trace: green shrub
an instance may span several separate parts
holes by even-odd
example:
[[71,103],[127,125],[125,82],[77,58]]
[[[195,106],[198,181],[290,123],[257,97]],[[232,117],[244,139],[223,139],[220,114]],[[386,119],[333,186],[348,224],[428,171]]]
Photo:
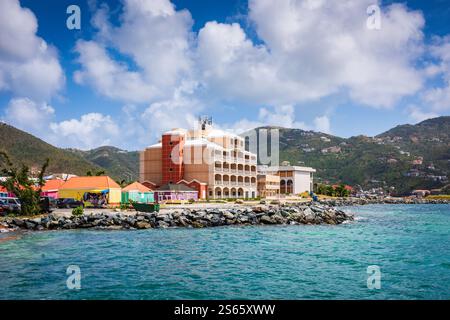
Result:
[[72,211],[72,215],[75,216],[79,216],[83,215],[84,211],[83,207],[80,206],[75,208]]
[[26,164],[17,164],[10,160],[9,155],[3,151],[0,151],[0,176],[6,177],[0,181],[0,186],[3,186],[7,190],[12,193],[18,198],[21,205],[21,215],[32,215],[41,213],[42,209],[40,202],[40,195],[42,187],[45,183],[44,176],[49,163],[49,159],[46,159],[39,173],[37,180],[32,178],[32,170]]

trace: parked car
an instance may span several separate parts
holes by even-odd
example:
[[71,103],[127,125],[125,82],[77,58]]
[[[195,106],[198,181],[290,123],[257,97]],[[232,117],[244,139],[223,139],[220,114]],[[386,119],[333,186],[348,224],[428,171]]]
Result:
[[8,211],[8,207],[6,203],[2,200],[0,198],[0,216],[6,215]]
[[73,198],[59,198],[61,199],[57,199],[56,204],[57,208],[73,208],[80,207],[78,206],[84,207],[84,203],[81,201],[77,200]]
[[5,213],[11,212],[16,213],[20,212],[21,210],[21,205],[18,199],[16,198],[9,197],[5,197],[0,199],[0,212]]
[[53,198],[45,196],[40,198],[40,202],[41,210],[46,213],[51,213],[56,206],[56,200]]

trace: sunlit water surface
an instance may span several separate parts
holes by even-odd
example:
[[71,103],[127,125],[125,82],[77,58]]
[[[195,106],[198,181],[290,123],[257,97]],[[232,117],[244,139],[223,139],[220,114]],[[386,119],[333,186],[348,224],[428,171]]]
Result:
[[[15,240],[0,241],[0,299],[450,299],[450,205],[369,205],[344,208],[356,214],[356,221],[337,226],[278,226],[226,227],[199,229],[170,229],[123,231],[76,230],[26,233]],[[69,290],[66,285],[68,265],[78,265],[81,271],[81,290]],[[381,289],[367,289],[367,266],[378,265],[381,271]]]

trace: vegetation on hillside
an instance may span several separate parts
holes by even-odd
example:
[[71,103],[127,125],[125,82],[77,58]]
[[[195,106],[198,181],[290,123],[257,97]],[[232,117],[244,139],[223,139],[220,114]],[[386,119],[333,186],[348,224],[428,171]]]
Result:
[[72,152],[78,155],[102,168],[111,176],[115,179],[118,180],[134,181],[138,179],[139,175],[138,171],[139,169],[139,152],[135,151],[127,151],[114,147],[108,146],[105,146],[86,151],[74,149],[68,149]]
[[99,170],[103,169],[80,156],[62,149],[53,146],[32,135],[4,123],[0,123],[0,150],[7,153],[12,163],[22,163],[30,168],[30,172],[34,173],[38,171],[41,165],[47,158],[51,159],[46,172],[53,173],[71,173],[79,175],[83,175],[90,170]]
[[0,151],[6,152],[13,163],[23,162],[26,166],[30,167],[30,171],[33,173],[37,172],[40,166],[47,158],[51,159],[47,171],[49,174],[54,173],[72,173],[78,175],[85,175],[90,172],[94,175],[99,172],[110,176],[114,179],[120,180],[133,181],[138,178],[139,160],[139,153],[135,151],[133,152],[124,151],[114,147],[102,147],[87,151],[83,151],[75,149],[62,149],[53,146],[32,135],[4,123],[0,123]]
[[[291,165],[310,166],[316,169],[315,180],[320,183],[327,184],[347,184],[365,189],[374,188],[383,188],[395,194],[403,195],[409,193],[414,189],[431,189],[445,187],[450,177],[450,117],[440,117],[427,120],[415,125],[409,125],[399,126],[375,137],[357,136],[346,139],[318,132],[295,129],[278,128],[280,135],[280,161],[289,161]],[[257,132],[264,128],[257,128]]]

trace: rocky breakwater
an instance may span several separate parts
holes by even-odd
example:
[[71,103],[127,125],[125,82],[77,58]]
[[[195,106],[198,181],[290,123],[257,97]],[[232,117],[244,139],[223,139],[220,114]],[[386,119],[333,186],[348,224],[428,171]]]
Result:
[[99,229],[143,229],[177,227],[197,228],[236,225],[289,225],[312,224],[340,224],[349,220],[353,220],[353,216],[338,209],[324,204],[308,204],[297,204],[270,206],[262,205],[251,207],[238,206],[230,208],[180,209],[166,210],[156,213],[149,213],[137,212],[129,213],[118,212],[98,213],[67,217],[63,216],[50,215],[43,217],[30,219],[24,218],[7,218],[1,223],[7,229],[50,230],[92,228]]
[[380,204],[450,204],[450,200],[446,199],[419,198],[405,197],[390,197],[358,198],[351,197],[347,198],[336,198],[322,199],[318,202],[325,205],[336,206],[350,206],[357,205]]

